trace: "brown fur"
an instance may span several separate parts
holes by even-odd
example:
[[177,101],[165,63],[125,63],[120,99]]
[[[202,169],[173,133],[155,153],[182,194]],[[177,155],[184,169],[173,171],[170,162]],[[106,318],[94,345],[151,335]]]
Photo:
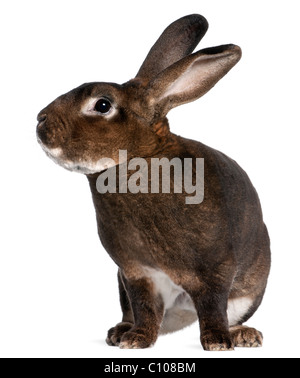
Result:
[[[122,85],[107,83],[93,83],[85,84],[60,97],[40,112],[37,133],[39,141],[48,154],[60,164],[69,167],[72,162],[72,170],[81,170],[87,174],[96,212],[99,236],[103,245],[120,269],[118,275],[123,321],[108,332],[107,343],[125,348],[147,348],[156,341],[164,318],[170,309],[165,313],[163,297],[156,290],[150,277],[145,274],[145,266],[163,272],[177,285],[183,288],[193,301],[199,319],[202,346],[207,350],[231,350],[235,346],[256,346],[263,341],[258,331],[240,326],[229,329],[227,314],[228,300],[244,297],[252,299],[252,305],[236,325],[243,323],[254,313],[260,304],[265,290],[270,266],[269,236],[263,221],[259,199],[246,173],[231,159],[222,153],[195,141],[185,139],[170,132],[166,114],[171,108],[198,98],[205,93],[239,61],[242,52],[237,46],[229,45],[208,49],[189,55],[207,30],[208,24],[202,16],[193,15],[182,18],[169,26],[153,47],[138,73],[137,77]],[[96,163],[103,157],[113,158],[118,165],[118,150],[127,150],[128,158],[144,157],[150,169],[150,158],[204,158],[205,170],[205,200],[199,205],[185,205],[186,193],[173,194],[113,193],[100,194],[95,187],[99,172],[90,172],[83,168],[86,163]],[[90,99],[104,97],[110,101],[114,109],[111,116],[82,112],[84,104]],[[187,315],[185,326],[194,319],[189,312],[180,311],[171,315],[175,318]],[[59,149],[58,156],[52,156],[52,149]]]

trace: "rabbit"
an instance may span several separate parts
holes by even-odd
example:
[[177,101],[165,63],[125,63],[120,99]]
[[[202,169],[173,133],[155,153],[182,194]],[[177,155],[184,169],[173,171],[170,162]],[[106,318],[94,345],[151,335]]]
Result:
[[[84,174],[88,180],[95,209],[99,237],[104,247],[118,267],[118,282],[123,320],[107,332],[107,344],[125,349],[147,348],[154,345],[159,335],[181,330],[194,322],[199,321],[201,343],[204,350],[213,351],[232,350],[236,347],[262,347],[263,337],[260,331],[243,325],[257,310],[263,298],[270,270],[270,242],[267,229],[264,223],[259,198],[247,175],[236,162],[224,154],[199,142],[186,139],[171,132],[166,115],[172,108],[198,99],[212,88],[241,59],[241,49],[233,43],[193,52],[208,29],[208,23],[202,15],[193,14],[181,18],[167,27],[153,46],[135,77],[122,85],[103,82],[86,83],[57,98],[38,114],[37,139],[43,149],[50,158],[66,169]],[[197,204],[186,204],[186,190],[171,193],[129,192],[118,187],[122,167],[135,158],[142,158],[149,164],[155,159],[193,159],[193,175],[196,174],[195,159],[204,159],[204,197]],[[116,190],[100,192],[97,183],[101,175],[105,175],[107,183],[113,172],[115,176]],[[126,179],[138,170],[126,170]],[[151,185],[151,177],[148,172],[147,180]],[[126,151],[126,158],[122,155],[119,151]],[[174,190],[174,176],[170,185]],[[185,128],[190,121],[187,116]]]

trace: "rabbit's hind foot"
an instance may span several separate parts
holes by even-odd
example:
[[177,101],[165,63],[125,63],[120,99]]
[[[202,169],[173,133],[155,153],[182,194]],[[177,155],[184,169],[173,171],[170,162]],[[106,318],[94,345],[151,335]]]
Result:
[[239,326],[230,327],[230,334],[232,338],[235,347],[250,347],[252,348],[257,347],[261,347],[263,343],[263,337],[262,333],[257,330],[256,329],[241,325],[237,325]]

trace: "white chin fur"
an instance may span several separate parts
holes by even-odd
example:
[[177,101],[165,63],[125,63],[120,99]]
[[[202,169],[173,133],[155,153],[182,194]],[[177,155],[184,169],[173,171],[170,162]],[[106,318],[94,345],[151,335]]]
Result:
[[110,164],[110,162],[105,163],[102,158],[101,161],[97,162],[89,162],[83,161],[77,162],[65,161],[61,160],[57,162],[60,165],[68,170],[80,173],[86,174],[90,174],[99,173],[115,165],[116,164]]
[[68,170],[84,174],[90,174],[97,173],[110,168],[116,164],[112,164],[112,159],[102,159],[97,162],[88,162],[83,160],[75,162],[70,161],[63,158],[63,152],[61,148],[55,148],[51,149],[45,146],[40,141],[40,144],[47,155],[47,156],[57,164]]

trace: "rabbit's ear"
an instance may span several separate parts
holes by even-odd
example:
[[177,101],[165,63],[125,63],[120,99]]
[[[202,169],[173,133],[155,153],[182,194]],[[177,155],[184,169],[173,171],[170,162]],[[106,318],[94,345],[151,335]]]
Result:
[[210,90],[241,58],[241,49],[237,46],[231,44],[205,49],[182,59],[166,69],[162,72],[149,84],[148,91],[148,105],[155,109],[155,114],[161,117],[166,115],[169,110],[179,105],[196,100]]
[[195,14],[186,16],[174,22],[169,26],[165,30],[151,49],[141,67],[136,77],[141,78],[144,82],[148,82],[158,75],[158,74],[171,65],[184,57],[191,54],[208,29],[208,24],[205,18],[200,15]]

